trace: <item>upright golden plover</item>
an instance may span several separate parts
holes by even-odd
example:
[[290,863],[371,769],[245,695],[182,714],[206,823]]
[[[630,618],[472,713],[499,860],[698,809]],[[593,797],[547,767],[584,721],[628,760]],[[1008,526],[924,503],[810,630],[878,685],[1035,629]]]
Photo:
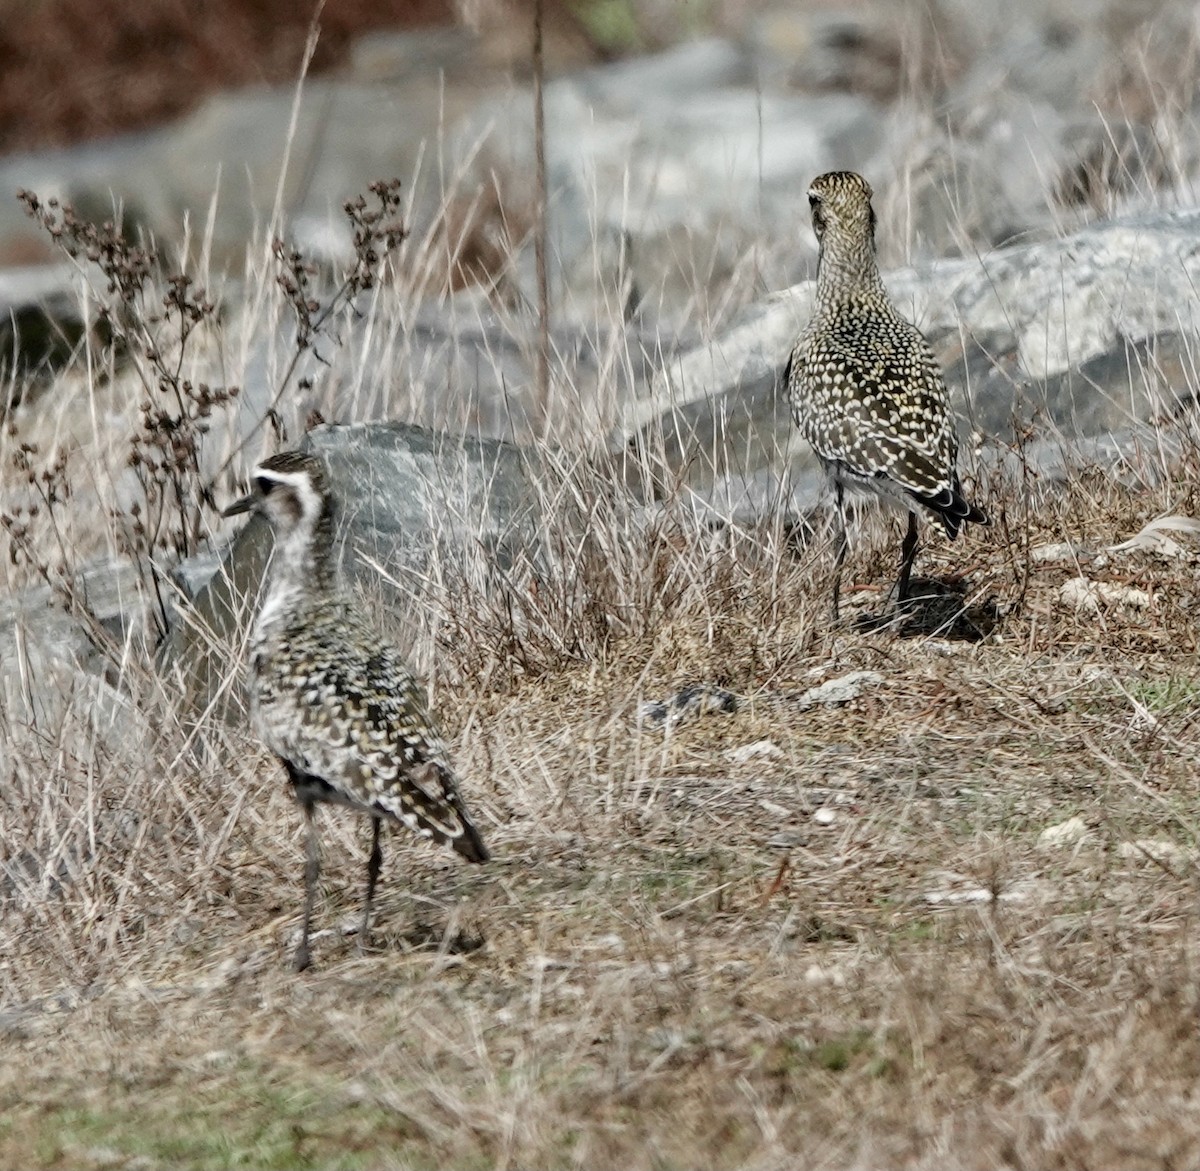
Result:
[[918,540],[916,503],[940,517],[949,538],[954,539],[964,522],[988,524],[986,513],[965,499],[956,469],[957,438],[945,383],[930,347],[918,329],[901,316],[885,291],[876,261],[871,187],[853,172],[829,172],[816,178],[807,192],[819,248],[815,313],[790,355],[784,378],[796,423],[825,466],[835,490],[838,526],[832,608],[837,621],[841,574],[847,548],[844,490],[848,489],[870,493],[909,512],[897,588],[898,602],[906,601]]
[[275,546],[268,584],[250,642],[250,714],[255,733],[282,761],[305,814],[308,830],[303,927],[294,965],[299,972],[310,964],[309,933],[320,866],[314,804],[322,802],[345,805],[372,817],[372,841],[359,942],[365,947],[373,896],[382,861],[380,826],[384,817],[454,849],[468,860],[480,864],[490,857],[461,800],[445,748],[431,720],[421,687],[396,648],[385,641],[339,590],[334,545],[333,503],[323,463],[309,454],[285,453],[268,458],[254,469],[252,492],[225,510],[226,517],[254,510],[264,515],[274,528]]

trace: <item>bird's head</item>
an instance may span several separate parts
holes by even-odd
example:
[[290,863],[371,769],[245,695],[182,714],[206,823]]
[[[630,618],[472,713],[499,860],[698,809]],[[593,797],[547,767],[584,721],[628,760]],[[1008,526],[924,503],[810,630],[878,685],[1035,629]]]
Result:
[[270,522],[279,538],[298,531],[312,533],[329,509],[329,484],[324,465],[314,456],[296,452],[284,452],[265,459],[254,468],[251,479],[251,491],[225,509],[222,515],[227,517],[253,511],[261,514]]
[[832,232],[852,240],[874,240],[875,216],[871,203],[872,189],[865,179],[856,173],[847,171],[835,171],[822,174],[813,181],[807,193],[811,210],[813,227],[819,242],[823,243],[827,233]]

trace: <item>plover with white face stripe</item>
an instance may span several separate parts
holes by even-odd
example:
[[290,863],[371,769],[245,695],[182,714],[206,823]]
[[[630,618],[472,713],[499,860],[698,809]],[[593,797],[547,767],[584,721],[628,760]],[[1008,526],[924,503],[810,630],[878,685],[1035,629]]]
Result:
[[431,717],[422,688],[397,649],[386,641],[339,588],[334,543],[333,503],[324,466],[316,456],[283,452],[264,461],[253,470],[251,493],[225,510],[226,516],[257,510],[270,522],[276,539],[266,592],[251,635],[249,692],[252,729],[285,766],[308,823],[305,906],[301,939],[294,958],[297,972],[310,966],[309,933],[320,867],[314,807],[319,801],[346,806],[372,817],[372,835],[359,945],[365,947],[374,892],[382,862],[380,824],[388,819],[452,848],[471,862],[482,863],[490,856],[461,799],[445,747]]

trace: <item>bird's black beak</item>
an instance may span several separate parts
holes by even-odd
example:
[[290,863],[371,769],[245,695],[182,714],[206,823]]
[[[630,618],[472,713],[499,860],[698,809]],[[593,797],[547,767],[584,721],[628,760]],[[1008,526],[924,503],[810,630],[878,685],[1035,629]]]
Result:
[[254,510],[256,503],[256,498],[252,493],[239,499],[224,509],[221,515],[226,518],[245,513]]

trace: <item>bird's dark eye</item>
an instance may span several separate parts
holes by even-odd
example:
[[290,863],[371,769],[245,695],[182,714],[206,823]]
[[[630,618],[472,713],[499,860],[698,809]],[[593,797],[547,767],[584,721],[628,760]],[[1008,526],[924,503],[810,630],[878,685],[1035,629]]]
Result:
[[264,476],[255,477],[255,486],[259,494],[263,496],[269,495],[275,486],[276,482],[269,478]]
[[808,200],[811,208],[815,209],[818,205],[820,201],[818,196],[810,192],[808,195]]

